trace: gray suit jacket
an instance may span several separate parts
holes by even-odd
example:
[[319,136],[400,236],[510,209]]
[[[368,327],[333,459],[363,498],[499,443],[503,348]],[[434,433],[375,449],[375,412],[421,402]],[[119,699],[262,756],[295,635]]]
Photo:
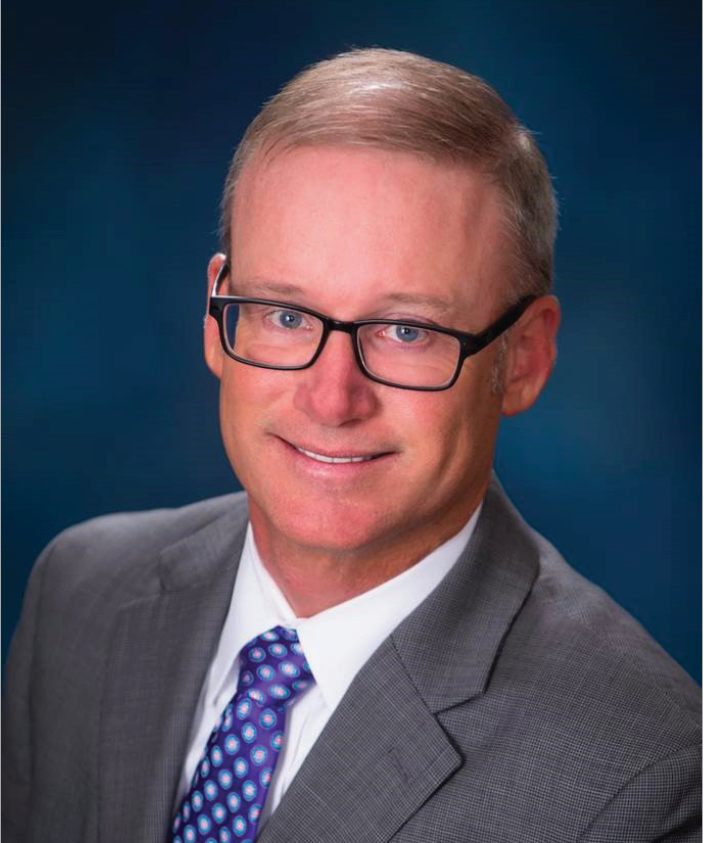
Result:
[[[478,841],[483,843],[699,840],[700,696],[696,685],[623,610],[567,566],[554,549],[525,524],[494,481],[472,541],[441,585],[388,637],[357,676],[259,838],[262,843],[416,843]],[[45,550],[33,572],[8,666],[4,724],[4,840],[46,843],[164,843],[196,702],[226,614],[248,516],[244,495],[232,495],[180,509],[100,518],[64,532]]]

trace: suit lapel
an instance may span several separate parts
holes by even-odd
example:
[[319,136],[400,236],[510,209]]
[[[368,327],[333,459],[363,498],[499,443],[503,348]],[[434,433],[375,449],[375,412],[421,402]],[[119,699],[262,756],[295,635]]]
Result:
[[527,527],[493,478],[474,535],[455,567],[432,594],[395,630],[360,671],[258,839],[259,843],[346,843],[365,839],[366,843],[385,843],[464,763],[473,762],[460,756],[434,715],[483,695],[492,677],[492,669],[505,636],[526,599],[538,574],[538,554]]
[[438,713],[483,694],[490,680],[499,650],[506,635],[529,595],[539,572],[539,553],[532,532],[504,494],[494,476],[485,497],[478,524],[470,541],[454,567],[434,591],[393,633],[392,637],[403,662],[422,698],[432,712]]
[[306,841],[310,843],[340,843],[364,840],[368,843],[385,842],[461,764],[461,759],[434,717],[428,711],[405,671],[392,643],[389,638],[361,671],[338,707],[273,815],[258,838],[259,843],[283,843],[287,841]]
[[247,516],[243,506],[236,504],[233,510],[162,553],[159,561],[160,583],[157,592],[124,605],[117,619],[107,666],[107,678],[101,713],[99,822],[101,843],[120,843],[127,840],[163,843],[170,822],[175,794],[200,693],[228,608],[244,537]]

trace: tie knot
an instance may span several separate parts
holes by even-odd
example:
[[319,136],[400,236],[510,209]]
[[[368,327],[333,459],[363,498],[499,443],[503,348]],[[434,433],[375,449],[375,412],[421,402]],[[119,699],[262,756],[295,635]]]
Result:
[[272,705],[279,707],[290,705],[297,696],[315,682],[295,630],[277,626],[248,642],[240,652],[241,667],[237,694],[237,698],[249,698],[261,706]]

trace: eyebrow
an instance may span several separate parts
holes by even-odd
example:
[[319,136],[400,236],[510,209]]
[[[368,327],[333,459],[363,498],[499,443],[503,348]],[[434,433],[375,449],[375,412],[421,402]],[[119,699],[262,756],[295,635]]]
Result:
[[243,282],[233,282],[230,286],[233,294],[250,296],[264,298],[271,296],[300,296],[304,294],[304,289],[295,284],[282,282],[256,277]]
[[[456,309],[451,301],[441,296],[401,292],[397,292],[382,296],[377,302],[378,309],[393,305],[406,305],[422,307],[445,317],[452,315]],[[256,277],[240,284],[235,284],[234,287],[245,287],[247,295],[265,298],[272,296],[297,297],[295,298],[306,297],[306,291],[301,287],[295,284]],[[239,290],[237,294],[243,294]]]
[[443,297],[430,295],[399,292],[400,293],[392,293],[381,298],[381,303],[390,304],[421,306],[436,312],[443,316],[448,316],[455,312],[456,309],[451,301]]

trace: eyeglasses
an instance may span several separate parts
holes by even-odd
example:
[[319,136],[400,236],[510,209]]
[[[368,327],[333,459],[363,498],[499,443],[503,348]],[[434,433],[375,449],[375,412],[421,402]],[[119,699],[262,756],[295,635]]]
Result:
[[341,331],[350,335],[356,361],[364,374],[375,382],[404,389],[435,391],[447,390],[456,382],[465,359],[481,351],[516,322],[536,297],[528,296],[521,299],[484,330],[478,333],[468,333],[415,321],[391,319],[369,319],[353,321],[341,321],[307,308],[269,299],[218,295],[217,291],[229,271],[225,261],[214,282],[209,303],[209,314],[217,320],[223,349],[234,360],[248,365],[277,370],[301,370],[313,365],[321,353],[331,331]]

